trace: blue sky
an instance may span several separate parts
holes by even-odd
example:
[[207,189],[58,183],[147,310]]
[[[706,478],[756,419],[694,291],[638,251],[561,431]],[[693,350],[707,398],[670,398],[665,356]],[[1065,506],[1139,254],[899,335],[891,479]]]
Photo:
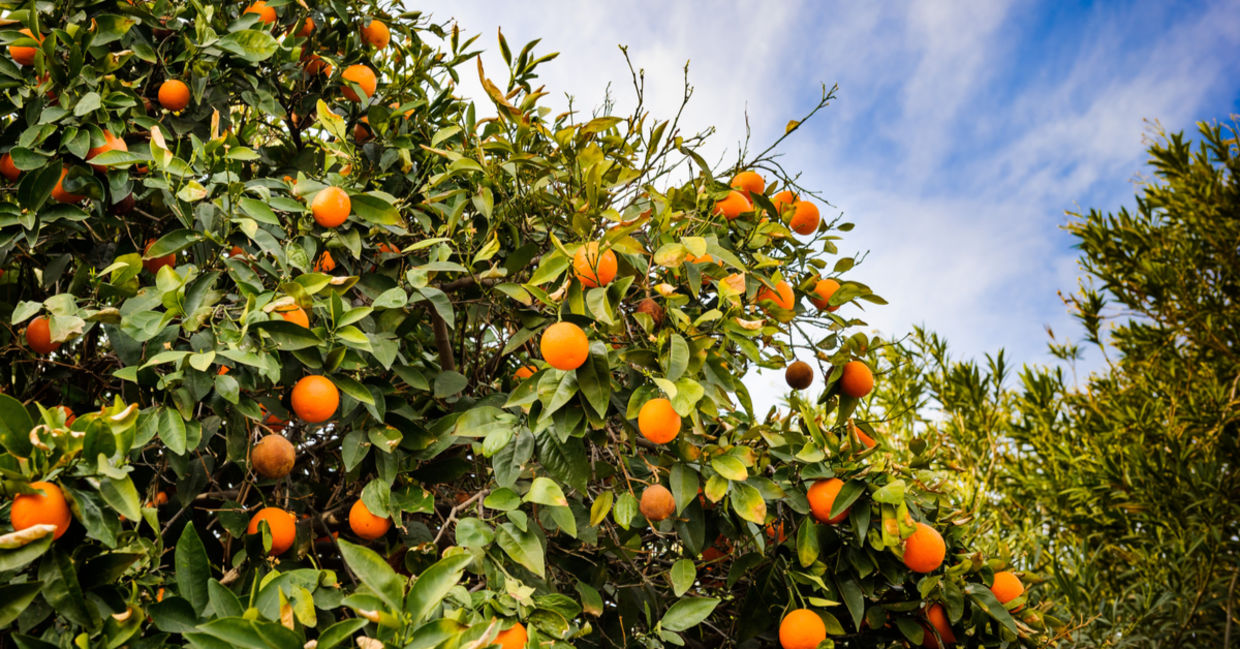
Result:
[[[654,116],[671,116],[678,104],[685,61],[696,93],[684,119],[687,131],[716,126],[711,159],[730,161],[744,136],[747,118],[756,148],[770,141],[815,101],[821,84],[839,84],[838,99],[783,146],[785,168],[803,170],[802,185],[818,190],[831,204],[824,216],[841,211],[858,226],[843,240],[842,253],[869,251],[867,261],[849,274],[892,302],[862,316],[880,333],[895,337],[919,323],[946,336],[956,354],[976,357],[1003,347],[1015,363],[1047,362],[1045,327],[1075,338],[1078,333],[1056,291],[1071,292],[1080,280],[1071,239],[1062,230],[1066,210],[1113,209],[1130,204],[1145,170],[1143,137],[1154,119],[1168,130],[1191,130],[1197,120],[1223,120],[1240,111],[1240,0],[1188,2],[1023,2],[1019,1],[856,3],[816,2],[584,2],[557,0],[533,3],[445,0],[415,4],[440,19],[456,17],[465,33],[480,33],[491,75],[503,75],[494,33],[500,25],[513,49],[541,37],[540,50],[562,52],[541,74],[558,109],[567,93],[586,111],[600,104],[609,81],[621,110],[632,106],[633,95],[618,44],[628,45],[635,64],[646,70],[647,106]],[[758,403],[770,404],[785,390],[781,375],[749,377]],[[477,92],[471,80],[462,91]]]

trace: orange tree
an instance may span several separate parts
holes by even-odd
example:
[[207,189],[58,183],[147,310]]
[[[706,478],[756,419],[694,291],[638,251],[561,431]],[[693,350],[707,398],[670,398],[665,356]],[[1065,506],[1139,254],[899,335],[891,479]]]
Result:
[[[642,112],[582,120],[541,107],[532,44],[514,54],[500,38],[509,81],[501,89],[476,65],[495,117],[454,95],[459,73],[474,70],[472,39],[379,3],[256,2],[250,6],[137,1],[8,4],[0,168],[7,180],[0,203],[0,435],[5,515],[14,530],[0,538],[0,625],[18,646],[334,647],[722,645],[871,646],[965,641],[992,646],[1027,644],[1038,633],[1008,613],[1032,601],[1009,588],[990,591],[996,564],[960,545],[959,521],[939,507],[943,480],[906,466],[847,426],[847,416],[876,380],[862,359],[873,345],[837,307],[883,301],[851,278],[852,258],[828,260],[849,224],[822,219],[812,198],[783,174],[768,150],[731,169],[712,169],[694,150],[703,140]],[[783,367],[799,354],[816,366],[823,397],[756,418],[741,378],[752,366]],[[798,366],[797,386],[813,381],[813,368]]]

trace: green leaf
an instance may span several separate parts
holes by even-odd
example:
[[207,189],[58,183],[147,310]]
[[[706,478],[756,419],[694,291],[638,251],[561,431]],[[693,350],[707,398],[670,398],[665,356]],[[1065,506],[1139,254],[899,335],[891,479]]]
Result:
[[669,480],[670,489],[676,504],[677,514],[681,513],[697,496],[700,485],[700,479],[697,473],[683,464],[677,463],[671,469]]
[[748,477],[748,473],[746,468],[739,459],[730,455],[718,455],[711,458],[711,467],[722,476],[730,480],[741,482],[745,481]]
[[197,614],[201,616],[209,601],[208,590],[208,581],[210,577],[210,562],[204,546],[193,525],[187,525],[183,528],[175,549],[175,573],[178,593],[189,602]]
[[419,576],[410,591],[405,609],[406,613],[415,624],[422,621],[435,610],[451,588],[457,584],[466,568],[474,558],[469,554],[459,554],[439,560]]
[[484,548],[493,543],[495,537],[494,530],[484,522],[474,517],[467,517],[459,520],[455,527],[455,536],[458,545],[469,548]]
[[614,500],[614,493],[610,491],[604,491],[597,496],[591,506],[589,525],[596,527],[600,525],[610,511]]
[[198,626],[197,630],[205,634],[223,641],[236,648],[247,649],[299,649],[305,644],[296,633],[276,623],[237,617],[227,617],[213,620]]
[[144,258],[149,259],[179,252],[204,239],[204,235],[200,232],[194,230],[182,229],[165,234],[153,243],[149,249],[144,252]]
[[511,523],[504,523],[498,528],[496,538],[498,544],[505,553],[515,561],[540,577],[545,577],[544,552],[537,536],[532,531],[522,531]]
[[[875,491],[872,496],[873,500],[880,503],[894,505],[898,506],[904,502],[906,486],[903,480],[897,479]],[[843,489],[841,489],[841,495],[843,495]],[[834,513],[835,507],[832,508]]]
[[857,582],[851,578],[845,578],[837,580],[838,589],[852,618],[854,626],[859,626],[865,610],[864,599],[861,589]]
[[965,585],[965,591],[989,616],[997,621],[1014,634],[1019,633],[1015,621],[1004,605],[1000,603],[994,594],[989,588],[982,584],[970,582]]
[[400,610],[402,597],[404,590],[403,579],[399,577],[383,557],[366,547],[355,544],[340,538],[338,544],[341,556],[352,572],[394,612]]
[[820,552],[820,546],[818,538],[818,527],[816,523],[807,517],[802,522],[797,534],[796,547],[799,562],[802,567],[808,567],[816,561]]
[[600,594],[595,588],[579,580],[576,584],[576,589],[580,598],[583,612],[589,615],[597,617],[602,615],[603,611],[603,602]]
[[683,558],[676,561],[672,566],[669,573],[671,583],[673,587],[673,591],[676,597],[681,597],[692,585],[696,578],[696,568],[692,560]]
[[77,578],[77,567],[69,555],[54,549],[43,557],[38,572],[38,579],[44,584],[41,593],[44,600],[61,616],[76,624],[85,627],[91,627],[94,621]]
[[44,554],[51,546],[54,534],[50,532],[37,539],[19,547],[0,549],[0,572],[15,571],[30,563]]
[[243,212],[258,222],[281,227],[284,225],[279,218],[268,205],[268,204],[254,198],[248,197],[243,197],[238,200],[238,204],[241,208]]
[[685,598],[679,600],[668,609],[660,622],[663,629],[676,632],[684,631],[695,626],[707,618],[720,602],[719,598]]
[[675,381],[681,377],[687,368],[690,359],[689,348],[684,338],[677,334],[671,334],[669,348],[664,364],[666,377],[669,381]]
[[316,649],[330,649],[351,639],[351,636],[366,625],[367,620],[360,618],[352,618],[343,620],[332,625],[323,631],[317,638]]
[[562,490],[555,482],[545,477],[539,476],[534,479],[529,490],[523,498],[523,502],[532,502],[544,505],[566,507],[568,503]]
[[11,454],[16,457],[29,457],[32,449],[29,439],[29,433],[35,424],[21,402],[8,395],[0,394],[0,444]]
[[276,318],[271,320],[255,323],[251,328],[265,333],[273,339],[281,350],[288,351],[293,351],[321,345],[323,341],[310,329],[295,323],[287,321],[282,318]]
[[756,488],[744,483],[734,483],[734,488],[731,497],[732,508],[740,517],[761,526],[765,521],[767,510],[766,504],[761,494]]
[[250,29],[246,29],[228,34],[216,41],[214,45],[252,63],[259,62],[271,57],[278,50],[278,42],[268,33]]
[[354,213],[364,221],[377,225],[388,226],[404,226],[398,210],[385,199],[372,194],[356,194],[351,196],[351,206]]
[[0,629],[4,629],[15,620],[30,604],[39,593],[42,585],[39,581],[29,582],[0,586]]
[[187,433],[185,423],[178,411],[173,408],[162,407],[158,411],[158,420],[157,427],[159,438],[169,450],[177,455],[184,455],[187,449]]
[[[129,475],[125,474],[122,478],[104,478],[100,480],[99,488],[100,494],[107,504],[130,520],[139,520],[141,516],[140,501],[138,493]],[[101,459],[101,463],[107,461]]]
[[[833,518],[837,517],[853,505],[865,491],[865,483],[857,480],[851,480],[845,482],[833,503],[829,516]],[[903,494],[900,495],[901,503],[903,498]]]

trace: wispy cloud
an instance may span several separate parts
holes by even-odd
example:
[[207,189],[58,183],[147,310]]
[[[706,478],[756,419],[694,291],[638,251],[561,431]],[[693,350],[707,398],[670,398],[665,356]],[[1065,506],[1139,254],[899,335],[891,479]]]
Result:
[[[647,105],[655,115],[669,116],[679,102],[684,61],[697,92],[685,118],[688,130],[717,126],[713,157],[734,151],[750,121],[756,144],[769,141],[816,96],[819,82],[840,82],[840,100],[785,146],[783,163],[859,225],[844,241],[844,250],[870,251],[867,262],[851,274],[891,301],[888,307],[870,307],[864,317],[884,334],[898,335],[917,322],[946,334],[958,352],[972,356],[1006,346],[1016,361],[1045,361],[1043,326],[1075,332],[1055,291],[1076,287],[1075,251],[1061,228],[1065,211],[1084,206],[1114,209],[1133,195],[1132,177],[1143,171],[1143,119],[1158,119],[1170,129],[1190,128],[1195,120],[1222,118],[1240,101],[1240,0],[1171,4],[1148,2],[1110,3],[1090,8],[1028,1],[922,2],[905,4],[790,2],[700,2],[604,4],[557,1],[530,5],[458,0],[418,3],[439,16],[455,15],[490,48],[498,24],[514,45],[542,37],[544,49],[564,52],[542,75],[550,90],[575,95],[582,110],[600,104],[608,80],[622,106],[631,101],[627,70],[616,45],[628,43],[634,63],[647,71]],[[750,384],[761,404],[770,404],[783,389],[782,379],[754,377]],[[492,46],[487,69],[499,74],[502,65]]]

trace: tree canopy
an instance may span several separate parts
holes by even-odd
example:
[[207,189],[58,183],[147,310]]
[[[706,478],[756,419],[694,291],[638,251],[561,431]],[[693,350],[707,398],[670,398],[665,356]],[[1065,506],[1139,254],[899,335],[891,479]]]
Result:
[[[927,456],[911,464],[853,411],[878,380],[871,370],[880,342],[860,332],[862,306],[884,304],[856,276],[838,241],[853,224],[819,214],[827,205],[778,166],[776,146],[713,169],[698,152],[704,137],[641,110],[641,73],[634,73],[637,108],[631,115],[552,113],[536,69],[554,57],[499,41],[507,83],[484,70],[471,37],[385,2],[262,3],[78,2],[6,3],[0,170],[6,179],[0,203],[0,462],[10,534],[0,536],[0,625],[18,647],[328,647],[717,646],[892,646],[962,642],[995,647],[1033,644],[1042,632],[1039,596],[1014,589],[1007,558],[971,548],[971,517],[952,506],[952,474]],[[814,387],[772,414],[755,413],[741,378],[753,367],[783,368],[800,357]],[[490,104],[481,107],[457,95],[460,74],[478,74]],[[825,89],[810,118],[834,96]]]

